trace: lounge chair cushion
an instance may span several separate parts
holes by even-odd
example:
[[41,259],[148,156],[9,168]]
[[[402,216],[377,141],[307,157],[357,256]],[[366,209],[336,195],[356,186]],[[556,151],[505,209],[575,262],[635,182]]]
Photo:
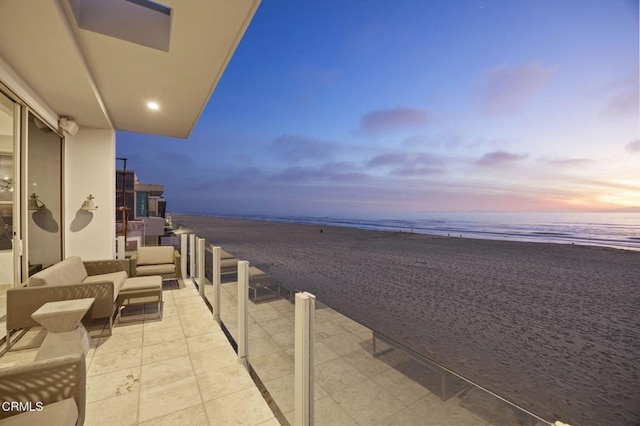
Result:
[[161,264],[147,265],[137,266],[136,271],[136,275],[139,276],[158,275],[171,274],[175,273],[175,266],[172,262],[171,264]]
[[60,426],[71,426],[76,425],[79,413],[74,398],[68,398],[63,400],[50,404],[44,406],[42,411],[30,411],[21,413],[4,419],[0,421],[0,426],[30,426],[37,425]]
[[175,250],[173,246],[152,246],[148,247],[140,247],[137,251],[137,265],[149,265],[172,264],[174,263],[174,254]]
[[113,301],[115,302],[120,291],[124,283],[128,277],[127,273],[124,271],[117,272],[109,273],[100,275],[88,276],[82,283],[100,282],[105,281],[109,281],[114,283],[114,290]]
[[28,287],[32,287],[48,285],[69,285],[82,283],[87,278],[88,274],[86,269],[80,257],[76,256],[72,256],[45,269],[31,276],[27,284]]

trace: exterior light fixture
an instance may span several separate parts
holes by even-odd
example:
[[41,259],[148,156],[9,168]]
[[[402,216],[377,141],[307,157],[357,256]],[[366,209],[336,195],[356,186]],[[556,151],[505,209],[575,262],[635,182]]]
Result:
[[39,198],[34,192],[30,197],[29,201],[28,202],[28,210],[39,210],[45,206],[43,202],[39,200]]
[[95,198],[90,194],[87,198],[83,203],[81,209],[82,210],[95,210],[99,207],[97,205],[96,207],[93,201]]
[[148,102],[147,105],[148,108],[152,110],[159,110],[159,104],[155,102]]

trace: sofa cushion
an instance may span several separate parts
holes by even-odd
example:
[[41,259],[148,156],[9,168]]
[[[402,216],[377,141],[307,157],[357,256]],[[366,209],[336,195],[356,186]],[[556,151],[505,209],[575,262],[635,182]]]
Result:
[[147,265],[170,264],[174,264],[174,254],[175,248],[172,246],[151,246],[147,247],[140,247],[137,251],[137,265]]
[[175,264],[162,264],[160,265],[150,265],[138,266],[136,269],[136,275],[139,276],[160,275],[171,274],[175,273]]
[[45,269],[31,276],[27,284],[28,287],[42,286],[47,285],[69,285],[82,283],[88,276],[86,269],[79,256],[72,256]]
[[114,303],[116,300],[121,288],[128,276],[125,271],[116,272],[89,276],[82,282],[85,283],[108,281],[114,283],[114,293],[113,297]]
[[0,425],[5,426],[31,426],[35,425],[66,426],[75,426],[79,415],[77,406],[73,398],[68,398],[57,402],[43,406],[41,411],[34,410],[21,413],[4,419],[0,421]]

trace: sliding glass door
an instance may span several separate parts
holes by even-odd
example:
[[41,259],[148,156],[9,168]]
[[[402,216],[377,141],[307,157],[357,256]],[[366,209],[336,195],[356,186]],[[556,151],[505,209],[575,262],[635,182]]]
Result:
[[60,136],[29,111],[28,116],[28,125],[26,150],[26,187],[24,193],[28,199],[27,208],[28,212],[26,240],[26,268],[25,275],[30,275],[57,262],[62,259],[62,231],[61,170],[62,140]]
[[14,161],[15,121],[15,103],[0,92],[0,286],[13,284],[14,278],[14,261],[12,251],[12,243],[14,232],[14,219],[13,214],[15,198],[18,191],[14,191]]

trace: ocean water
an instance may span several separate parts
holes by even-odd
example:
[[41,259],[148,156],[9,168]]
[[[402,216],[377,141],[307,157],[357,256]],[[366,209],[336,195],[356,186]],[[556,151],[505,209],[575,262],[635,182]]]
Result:
[[609,212],[605,213],[501,213],[479,212],[431,212],[418,215],[414,214],[410,217],[402,217],[373,219],[300,216],[242,216],[242,218],[298,223],[349,227],[367,229],[418,233],[469,238],[589,245],[610,247],[633,250],[640,250],[640,213]]

